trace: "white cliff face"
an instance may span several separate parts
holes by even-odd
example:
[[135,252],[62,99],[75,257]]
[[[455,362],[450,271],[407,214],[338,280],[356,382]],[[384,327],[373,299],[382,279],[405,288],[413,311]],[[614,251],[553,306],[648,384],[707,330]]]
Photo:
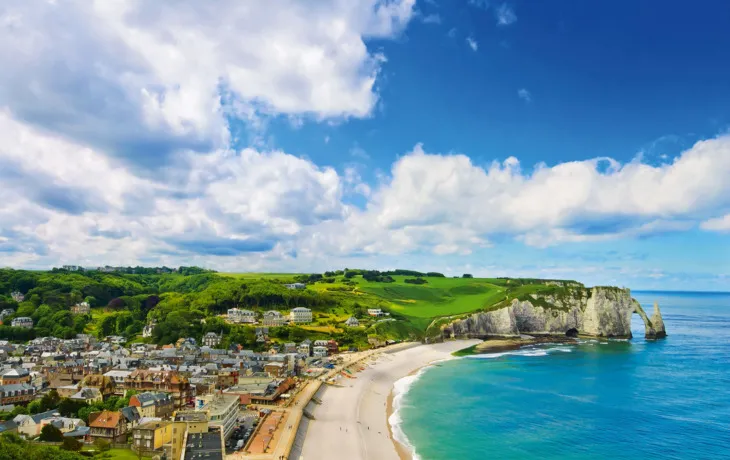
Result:
[[666,336],[662,318],[657,305],[650,321],[639,304],[631,298],[630,291],[616,288],[599,288],[585,289],[575,289],[560,297],[548,296],[533,296],[531,300],[513,300],[511,304],[496,311],[476,313],[463,320],[458,320],[443,327],[443,335],[455,337],[515,336],[521,334],[537,335],[574,333],[599,337],[631,338],[631,314],[638,313],[646,324],[646,338],[660,338]]

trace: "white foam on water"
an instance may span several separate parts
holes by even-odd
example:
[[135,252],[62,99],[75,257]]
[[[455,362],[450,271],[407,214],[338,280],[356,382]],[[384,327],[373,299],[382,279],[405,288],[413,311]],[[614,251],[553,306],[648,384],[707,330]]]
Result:
[[[393,402],[392,400],[393,411],[388,420],[395,440],[406,447],[410,451],[413,460],[421,460],[417,454],[415,448],[404,433],[401,425],[402,423],[401,410],[403,406],[403,399],[413,385],[423,374],[429,365],[420,369],[415,374],[404,377],[396,381],[393,386]],[[449,358],[437,361],[438,362],[449,360]]]

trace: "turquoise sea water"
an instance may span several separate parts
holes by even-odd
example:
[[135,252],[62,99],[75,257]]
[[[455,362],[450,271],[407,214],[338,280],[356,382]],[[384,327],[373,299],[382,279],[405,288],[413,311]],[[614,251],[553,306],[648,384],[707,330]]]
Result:
[[396,419],[402,420],[395,436],[405,436],[419,458],[425,459],[711,459],[730,458],[730,293],[636,292],[632,294],[649,310],[655,300],[659,300],[669,337],[665,340],[653,342],[643,340],[643,324],[636,314],[632,325],[634,337],[631,341],[589,342],[574,346],[552,345],[446,361],[423,370],[419,376],[400,381],[396,386]]

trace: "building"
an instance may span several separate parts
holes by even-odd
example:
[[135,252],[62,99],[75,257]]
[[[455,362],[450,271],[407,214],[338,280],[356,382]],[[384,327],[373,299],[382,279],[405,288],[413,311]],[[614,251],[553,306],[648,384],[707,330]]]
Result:
[[284,344],[284,353],[295,353],[297,349],[296,343],[292,342],[288,342]]
[[352,316],[346,320],[345,325],[349,327],[359,327],[360,324],[358,320],[353,316]]
[[16,317],[18,318],[14,318],[11,322],[11,326],[14,327],[27,328],[29,329],[33,327],[33,320],[29,317]]
[[168,459],[180,459],[183,455],[185,445],[185,441],[190,434],[201,433],[207,433],[209,428],[208,419],[207,414],[199,411],[186,410],[176,412],[173,417],[172,434],[172,439],[169,445],[165,445],[165,451]]
[[149,455],[156,451],[160,451],[165,444],[171,443],[172,439],[172,434],[173,422],[169,421],[151,421],[135,427],[132,431],[132,448],[137,453]]
[[28,370],[23,368],[13,368],[9,369],[5,369],[0,372],[0,385],[8,385],[15,384],[30,383],[30,374]]
[[239,408],[239,398],[234,395],[230,395],[219,393],[215,393],[211,395],[207,395],[199,400],[198,405],[202,404],[199,410],[207,413],[210,427],[218,426],[223,433],[224,440],[228,438],[235,427],[237,423]]
[[286,376],[287,371],[287,367],[284,363],[278,362],[270,362],[264,365],[264,369],[265,373],[270,377],[275,378],[280,378]]
[[128,406],[120,409],[119,412],[122,414],[123,422],[127,424],[127,432],[130,432],[132,428],[137,426],[141,419],[141,417],[136,407],[132,406]]
[[90,308],[91,308],[89,303],[84,301],[76,304],[72,306],[70,310],[72,314],[77,315],[89,314],[90,312]]
[[21,383],[19,384],[14,384],[0,385],[0,405],[17,404],[22,404],[27,403],[33,400],[35,395],[35,388],[27,383]]
[[221,430],[212,430],[204,433],[188,433],[183,443],[183,449],[181,455],[181,460],[197,460],[201,459],[210,460],[223,460],[224,456],[224,440]]
[[385,312],[378,308],[379,309],[367,309],[368,315],[376,317],[385,316]]
[[130,406],[136,407],[141,417],[156,417],[164,419],[171,417],[174,409],[174,404],[172,399],[169,394],[161,392],[144,392],[132,396],[129,402]]
[[104,410],[105,411],[92,413],[89,416],[90,437],[94,440],[101,439],[111,443],[122,443],[126,442],[128,425],[121,412]]
[[146,338],[152,337],[152,335],[153,331],[156,326],[156,322],[157,321],[153,320],[148,323],[148,324],[144,326],[142,334],[143,337]]
[[217,346],[221,341],[221,336],[220,336],[213,332],[207,332],[203,337],[202,341],[204,345],[213,348]]
[[9,308],[5,309],[3,309],[0,313],[0,322],[2,322],[5,318],[14,314],[16,310]]
[[125,385],[125,379],[133,372],[128,370],[119,370],[115,369],[107,372],[102,375],[111,379],[114,383],[114,390],[115,394],[120,395],[124,395],[126,390]]
[[98,388],[82,388],[82,389],[70,396],[69,399],[79,402],[83,402],[89,405],[98,402],[103,402],[103,396]]
[[0,422],[0,435],[7,433],[18,433],[18,425],[12,420],[7,420],[9,421]]
[[11,297],[15,302],[19,303],[24,301],[25,299],[24,294],[18,291],[11,292]]
[[13,418],[13,420],[17,425],[18,432],[26,437],[31,438],[40,435],[42,421],[48,418],[55,417],[59,417],[60,413],[56,410],[52,410],[32,415],[21,414]]
[[326,346],[314,346],[313,349],[313,357],[321,358],[324,357],[328,356],[328,350]]
[[287,320],[279,311],[273,310],[272,311],[268,311],[264,313],[263,318],[263,325],[269,327],[273,327],[282,326],[286,325]]
[[75,431],[82,427],[86,426],[82,419],[57,416],[46,418],[40,421],[40,426],[41,432],[45,425],[51,424],[55,426],[63,433],[67,433]]
[[157,371],[137,369],[125,379],[125,388],[140,391],[162,391],[171,394],[175,408],[180,408],[186,405],[190,399],[192,395],[189,379],[181,375],[176,371]]
[[287,289],[296,290],[301,290],[306,288],[306,286],[304,283],[300,283],[296,282],[298,283],[285,284],[285,286]]
[[227,317],[230,322],[237,323],[256,323],[256,315],[254,311],[247,310],[243,309],[233,308],[228,310]]
[[88,374],[83,380],[80,387],[97,388],[101,393],[103,398],[113,395],[116,391],[116,383],[112,378],[101,374]]
[[290,320],[295,323],[308,323],[312,322],[312,312],[310,309],[303,307],[298,307],[291,310],[290,315]]

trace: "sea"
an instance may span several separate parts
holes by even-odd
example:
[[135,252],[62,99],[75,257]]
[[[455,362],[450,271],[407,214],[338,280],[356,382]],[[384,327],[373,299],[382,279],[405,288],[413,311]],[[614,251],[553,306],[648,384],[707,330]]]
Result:
[[644,339],[644,326],[638,315],[633,315],[631,340],[585,340],[576,345],[555,344],[529,347],[514,351],[478,355],[439,362],[397,382],[394,391],[394,412],[390,418],[395,437],[413,451],[417,459],[489,459],[512,460],[535,459],[684,459],[730,459],[730,293],[632,291],[633,295],[650,315],[654,301],[659,301],[668,334],[666,339],[651,342]]

